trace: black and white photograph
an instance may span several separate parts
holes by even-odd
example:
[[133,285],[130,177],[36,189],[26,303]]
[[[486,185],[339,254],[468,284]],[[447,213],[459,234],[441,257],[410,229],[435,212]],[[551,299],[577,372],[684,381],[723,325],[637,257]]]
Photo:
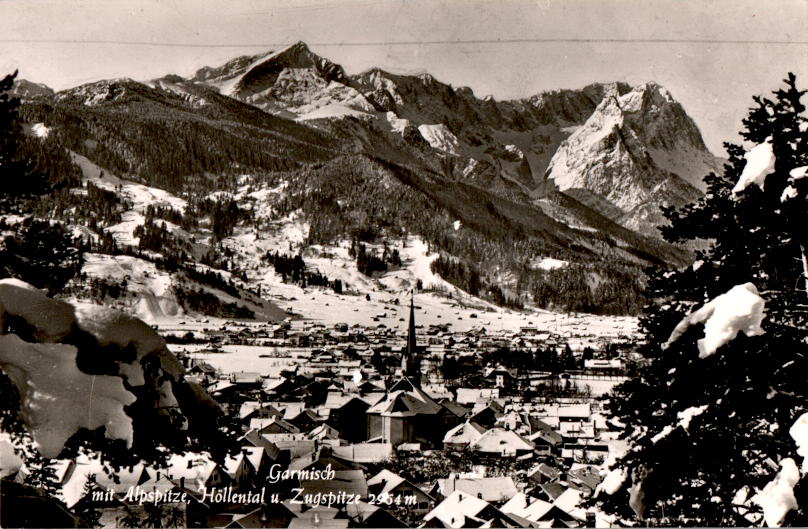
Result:
[[0,527],[165,528],[415,528],[808,527],[808,0],[0,0]]

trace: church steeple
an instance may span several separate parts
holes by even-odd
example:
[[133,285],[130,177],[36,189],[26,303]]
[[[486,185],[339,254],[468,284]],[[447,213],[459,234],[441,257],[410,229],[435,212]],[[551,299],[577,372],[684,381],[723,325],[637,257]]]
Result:
[[417,348],[415,322],[414,301],[414,291],[411,291],[410,302],[410,311],[408,333],[406,350],[402,352],[401,367],[401,371],[404,376],[417,375],[416,359],[417,353]]

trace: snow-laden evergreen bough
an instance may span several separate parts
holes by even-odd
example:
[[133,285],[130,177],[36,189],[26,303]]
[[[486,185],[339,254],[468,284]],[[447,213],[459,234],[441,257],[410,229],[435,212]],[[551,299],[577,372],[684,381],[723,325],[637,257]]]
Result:
[[[218,428],[219,407],[202,389],[185,380],[183,367],[156,331],[139,319],[105,307],[84,303],[72,304],[48,297],[45,293],[18,279],[0,279],[0,478],[9,479],[16,474],[17,479],[42,491],[59,506],[63,500],[53,467],[54,459],[79,456],[100,461],[99,466],[112,476],[115,470],[141,462],[163,466],[172,455],[203,451],[220,460],[236,446],[233,437]],[[16,502],[13,491],[0,484],[0,493],[4,502]]]
[[612,420],[628,443],[628,451],[614,462],[594,498],[599,507],[628,524],[725,526],[750,525],[808,525],[808,462],[808,405],[806,377],[808,370],[808,243],[808,177],[808,123],[794,75],[770,98],[755,97],[741,134],[747,145],[725,144],[730,157],[721,175],[706,175],[708,190],[703,199],[678,211],[666,210],[670,225],[661,230],[670,242],[703,241],[692,267],[653,273],[647,290],[651,301],[640,322],[646,339],[641,351],[649,360],[639,377],[617,387],[608,404]]

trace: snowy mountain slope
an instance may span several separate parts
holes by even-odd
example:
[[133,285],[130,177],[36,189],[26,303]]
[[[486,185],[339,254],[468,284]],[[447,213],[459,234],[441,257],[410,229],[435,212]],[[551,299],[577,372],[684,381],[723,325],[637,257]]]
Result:
[[54,92],[51,88],[46,85],[41,83],[37,83],[23,79],[15,79],[15,80],[10,93],[24,100],[29,100],[44,97],[49,97],[53,96]]
[[[121,247],[135,247],[150,205],[199,216],[198,223],[162,212],[155,226],[164,225],[177,259],[200,265],[203,260],[243,287],[272,271],[261,259],[276,231],[292,241],[310,266],[365,293],[434,280],[428,265],[387,271],[386,277],[367,277],[342,260],[346,242],[359,237],[371,247],[411,240],[428,241],[430,258],[456,259],[480,273],[487,286],[480,296],[512,295],[519,284],[522,301],[529,302],[552,271],[533,265],[547,258],[568,262],[572,271],[586,265],[589,288],[597,291],[605,274],[627,281],[643,266],[686,262],[687,253],[655,238],[659,203],[680,203],[700,195],[683,176],[697,173],[711,160],[694,125],[665,90],[654,85],[594,84],[578,90],[558,90],[511,102],[477,97],[469,88],[455,88],[428,75],[397,75],[377,69],[349,76],[342,68],[299,43],[276,52],[237,58],[217,68],[203,68],[190,78],[170,75],[144,83],[123,79],[93,82],[23,106],[26,122],[41,123],[50,131],[47,139],[68,147],[84,170],[86,181],[119,194],[130,205],[105,229]],[[291,288],[268,281],[260,295]],[[148,251],[158,259],[160,244],[152,232]],[[227,224],[214,238],[213,213]],[[229,244],[228,237],[250,236],[256,239]],[[564,175],[557,171],[567,160],[571,167]],[[630,267],[628,274],[605,267]],[[460,286],[462,276],[450,279]]]
[[[513,199],[538,198],[554,191],[580,190],[576,196],[587,204],[597,204],[601,198],[616,208],[602,207],[597,211],[622,224],[652,236],[658,236],[655,226],[663,220],[656,210],[659,205],[679,205],[696,198],[703,189],[702,177],[719,167],[716,159],[706,148],[697,127],[666,89],[651,82],[633,88],[624,83],[594,84],[579,90],[558,90],[515,101],[497,101],[489,97],[480,99],[467,87],[454,88],[427,74],[399,75],[376,68],[349,77],[339,66],[315,54],[302,42],[268,55],[239,58],[221,67],[201,69],[192,80],[207,84],[271,113],[297,119],[327,119],[381,115],[389,133],[405,139],[410,126],[435,151],[433,156],[459,159],[448,172],[454,178],[469,177],[464,169],[472,158],[479,164],[471,182]],[[514,152],[520,152],[519,160],[514,160]],[[376,122],[368,119],[366,129]]]
[[238,58],[218,68],[202,68],[190,79],[216,88],[223,94],[251,104],[268,112],[289,118],[312,119],[370,112],[374,110],[371,104],[351,86],[342,67],[312,53],[304,43],[300,42],[268,54]]
[[[110,255],[98,253],[85,253],[81,273],[89,280],[103,280],[106,284],[121,286],[121,293],[105,302],[149,322],[171,321],[193,311],[183,307],[176,293],[176,288],[199,290],[212,294],[222,302],[248,308],[257,318],[277,320],[284,314],[273,304],[264,302],[246,290],[236,295],[188,277],[183,271],[168,271],[151,260],[163,258],[160,253],[146,252],[144,258],[130,255]],[[134,232],[145,224],[148,208],[169,208],[179,214],[185,213],[189,202],[164,190],[129,181],[102,168],[80,155],[71,152],[71,158],[81,169],[84,183],[90,182],[100,188],[115,192],[131,209],[121,212],[121,222],[103,227],[99,230],[112,235],[119,248],[136,250],[140,241]],[[197,253],[209,251],[213,243],[210,229],[200,228],[190,232],[164,219],[157,219],[155,223],[165,226],[171,236],[188,245]],[[199,263],[184,263],[193,270],[204,273],[213,272],[234,284],[235,292],[247,286],[228,272],[214,269]],[[82,237],[98,240],[101,235],[83,226],[76,226]],[[258,191],[250,195],[259,197],[263,194]]]
[[120,255],[110,255],[87,253],[84,257],[82,272],[89,278],[101,279],[123,285],[132,297],[120,301],[120,308],[148,322],[160,321],[183,315],[183,310],[179,305],[171,289],[172,279],[169,273],[157,269],[155,264],[135,257]]
[[108,170],[105,170],[92,162],[84,156],[75,153],[71,153],[72,158],[82,171],[85,181],[89,181],[101,188],[116,192],[133,204],[133,210],[143,214],[148,206],[169,207],[181,213],[185,211],[188,204],[186,200],[175,196],[165,190],[141,184],[120,178]]
[[697,199],[703,186],[701,178],[718,167],[718,161],[707,152],[697,128],[665,89],[653,83],[647,83],[621,95],[617,92],[608,94],[585,123],[563,142],[550,162],[546,176],[555,183],[560,191],[576,190],[579,196],[601,213],[625,226],[648,233],[663,220],[659,207],[663,205],[681,205]]
[[[122,246],[137,246],[139,241],[134,234],[136,228],[144,225],[146,219],[144,215],[148,207],[169,207],[180,213],[184,213],[188,202],[161,189],[141,184],[123,179],[95,164],[85,157],[75,153],[71,153],[71,157],[75,164],[79,166],[82,172],[84,182],[90,182],[99,187],[116,193],[132,205],[132,209],[122,213],[120,223],[107,227],[107,231],[113,234],[117,243]],[[165,223],[169,231],[188,241],[191,237],[189,233],[170,223]]]

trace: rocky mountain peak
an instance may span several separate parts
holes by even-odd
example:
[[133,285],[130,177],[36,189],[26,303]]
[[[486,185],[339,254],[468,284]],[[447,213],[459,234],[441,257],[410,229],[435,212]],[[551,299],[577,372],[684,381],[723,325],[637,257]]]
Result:
[[604,97],[584,124],[562,143],[550,162],[546,175],[563,191],[571,192],[608,217],[634,229],[653,233],[653,226],[663,220],[658,208],[662,205],[681,205],[696,199],[703,188],[702,178],[719,167],[719,161],[706,149],[699,130],[666,88],[649,81],[625,91],[618,85],[604,87]]
[[56,95],[56,100],[89,106],[95,106],[121,100],[125,97],[143,93],[149,90],[149,87],[130,78],[125,77],[96,81],[58,92]]
[[55,92],[45,84],[32,82],[25,79],[16,79],[10,91],[11,94],[24,99],[34,99],[40,97],[51,97]]

